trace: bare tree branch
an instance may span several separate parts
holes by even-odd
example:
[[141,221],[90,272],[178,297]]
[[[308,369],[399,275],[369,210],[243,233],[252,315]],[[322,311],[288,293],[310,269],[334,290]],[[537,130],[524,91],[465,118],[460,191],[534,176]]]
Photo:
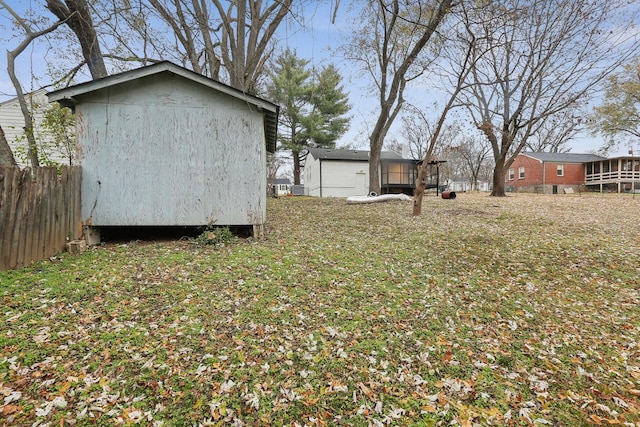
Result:
[[14,50],[7,50],[7,71],[11,81],[16,91],[16,94],[24,120],[24,129],[28,144],[28,156],[32,169],[39,167],[38,150],[34,135],[32,115],[28,105],[20,82],[15,73],[15,60],[34,40],[57,29],[61,25],[66,21],[61,20],[43,30],[35,31],[27,24],[25,20],[16,13],[4,0],[0,0],[0,4],[6,9],[25,32],[25,38]]

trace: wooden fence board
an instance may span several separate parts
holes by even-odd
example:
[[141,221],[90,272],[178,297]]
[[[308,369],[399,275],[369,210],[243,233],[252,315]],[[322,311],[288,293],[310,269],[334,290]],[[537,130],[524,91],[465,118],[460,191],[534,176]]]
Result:
[[[4,247],[8,238],[8,231],[9,231],[5,225],[5,218],[8,217],[8,207],[5,201],[9,197],[4,195],[6,195],[11,187],[13,176],[7,168],[2,168],[0,171],[0,247]],[[0,265],[4,265],[4,252],[0,250]]]
[[[0,243],[3,248],[10,247],[13,241],[14,226],[13,228],[15,213],[17,208],[15,202],[14,191],[21,179],[22,174],[17,168],[5,168],[3,173],[5,185],[1,209],[3,212],[2,235]],[[11,262],[11,252],[7,250],[0,251],[0,265],[9,265]]]
[[16,256],[16,264],[21,267],[25,264],[25,260],[32,256],[28,253],[27,238],[31,239],[33,237],[30,232],[33,220],[33,212],[40,207],[36,205],[30,212],[29,207],[33,204],[37,205],[37,201],[33,203],[35,199],[34,190],[32,183],[32,179],[29,173],[24,173],[22,177],[22,181],[19,189],[20,193],[16,195],[19,201],[18,206],[18,217],[16,217],[19,227],[14,234],[14,241],[18,250]]
[[22,171],[16,174],[14,181],[14,186],[10,191],[11,200],[8,206],[10,209],[9,222],[9,226],[11,230],[11,239],[8,246],[9,258],[9,265],[13,265],[17,266],[22,257],[23,245],[20,245],[20,236],[24,231],[24,224],[28,221],[24,216],[22,200],[24,195],[28,192],[29,186],[25,184],[25,180],[30,180],[29,171]]
[[11,167],[0,167],[0,270],[19,268],[31,262],[53,256],[65,249],[68,237],[78,239],[81,235],[80,203],[81,197],[81,168],[77,166],[63,167],[59,175],[56,168],[48,167],[40,168],[32,175],[30,170]]

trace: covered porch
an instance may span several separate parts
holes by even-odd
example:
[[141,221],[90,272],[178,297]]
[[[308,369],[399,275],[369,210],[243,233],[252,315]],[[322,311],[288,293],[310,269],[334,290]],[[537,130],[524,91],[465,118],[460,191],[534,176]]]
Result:
[[599,161],[589,162],[585,164],[585,186],[591,190],[603,192],[616,192],[620,193],[629,192],[640,192],[640,158],[633,156],[623,156]]
[[417,161],[408,159],[383,159],[381,161],[381,194],[406,194],[413,197],[416,181],[418,173],[417,168]]

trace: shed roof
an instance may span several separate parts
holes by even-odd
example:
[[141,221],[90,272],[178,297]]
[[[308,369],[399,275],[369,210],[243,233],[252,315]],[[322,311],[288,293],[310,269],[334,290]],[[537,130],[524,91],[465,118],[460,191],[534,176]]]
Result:
[[591,154],[571,153],[567,153],[531,152],[523,152],[522,155],[530,157],[543,162],[573,163],[582,163],[603,160],[607,158],[597,155]]
[[[309,152],[315,159],[343,161],[369,161],[369,151],[365,150],[332,149],[320,148],[309,148]],[[384,151],[381,154],[381,159],[403,160],[401,156],[394,152]]]
[[279,113],[279,106],[261,98],[252,95],[167,61],[163,61],[151,65],[90,81],[47,93],[50,102],[58,101],[62,106],[72,108],[80,102],[75,97],[149,76],[164,73],[174,74],[243,101],[265,113],[265,123],[266,145],[268,151],[274,152],[276,147],[278,117]]

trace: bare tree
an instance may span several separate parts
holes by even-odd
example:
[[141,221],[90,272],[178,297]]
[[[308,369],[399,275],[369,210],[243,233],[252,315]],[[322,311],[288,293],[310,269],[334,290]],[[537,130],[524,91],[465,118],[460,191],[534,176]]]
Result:
[[[213,0],[209,2],[202,0],[148,0],[154,14],[168,25],[175,38],[175,47],[183,56],[182,63],[197,72],[218,80],[222,80],[221,72],[226,70],[228,82],[232,87],[255,94],[257,81],[263,70],[263,66],[272,53],[271,43],[278,28],[285,18],[293,13],[293,0],[251,0],[231,1]],[[295,7],[302,9],[304,2],[298,2]]]
[[424,112],[417,107],[411,105],[406,109],[406,113],[401,118],[402,122],[401,135],[412,159],[423,159],[429,144],[433,131],[433,127],[427,119]]
[[422,75],[429,66],[430,61],[425,59],[425,48],[429,45],[437,30],[454,5],[454,0],[435,0],[404,3],[397,0],[380,0],[367,4],[363,9],[361,17],[360,31],[356,32],[351,41],[342,49],[346,57],[359,63],[362,69],[371,76],[378,98],[379,114],[369,139],[370,147],[369,176],[369,191],[380,193],[380,178],[379,174],[380,156],[384,141],[389,129],[405,103],[404,92],[408,83]]
[[40,37],[53,31],[65,22],[61,20],[42,30],[34,30],[29,23],[17,14],[4,0],[0,0],[0,4],[11,14],[17,24],[25,33],[23,41],[14,49],[7,51],[7,72],[16,91],[16,94],[25,123],[24,129],[28,144],[28,155],[31,166],[34,169],[39,166],[38,149],[34,134],[34,128],[32,116],[21,84],[15,73],[15,60],[33,41]]
[[[413,105],[408,105],[402,117],[402,126],[400,132],[403,140],[408,149],[409,154],[412,159],[420,160],[426,157],[438,156],[436,152],[439,145],[443,149],[453,144],[460,136],[461,131],[458,125],[454,123],[444,123],[440,129],[436,128],[442,116],[430,117],[425,114],[426,109],[421,109]],[[433,107],[436,113],[443,113],[435,103]],[[430,156],[426,155],[431,147],[431,152]],[[436,130],[439,134],[435,136]]]
[[491,146],[486,138],[480,137],[481,138],[468,136],[460,140],[456,145],[452,144],[446,147],[445,151],[449,162],[458,163],[458,170],[460,175],[471,180],[472,189],[478,190],[480,178],[486,170],[491,151]]
[[283,158],[278,156],[278,154],[274,153],[267,153],[267,182],[273,182],[277,177],[279,169],[286,163]]
[[505,172],[533,136],[542,131],[542,123],[577,105],[597,88],[598,84],[615,70],[619,65],[638,52],[640,45],[634,14],[625,0],[510,0],[506,2],[488,2],[480,15],[469,16],[468,24],[477,38],[473,41],[479,52],[491,52],[474,62],[474,69],[469,80],[469,89],[463,92],[473,122],[491,143],[495,163],[492,196],[505,196]]
[[527,141],[524,149],[534,152],[549,152],[560,153],[569,152],[571,149],[567,147],[568,142],[578,134],[582,129],[584,124],[583,115],[578,113],[577,108],[569,107],[553,116],[549,117],[545,120],[540,122],[536,130]]
[[439,68],[440,74],[448,89],[448,96],[431,134],[421,165],[418,170],[418,175],[414,192],[413,215],[417,216],[421,214],[423,197],[426,188],[427,166],[431,160],[438,143],[445,128],[445,123],[450,112],[460,105],[458,98],[461,92],[467,88],[466,80],[474,68],[475,62],[483,56],[483,52],[477,48],[476,42],[477,38],[472,28],[467,24],[469,15],[475,13],[478,8],[483,8],[484,4],[468,6],[466,3],[462,3],[459,13],[453,15],[460,18],[455,20],[448,30],[450,35],[446,42],[447,46],[442,52],[440,57],[441,61]]

